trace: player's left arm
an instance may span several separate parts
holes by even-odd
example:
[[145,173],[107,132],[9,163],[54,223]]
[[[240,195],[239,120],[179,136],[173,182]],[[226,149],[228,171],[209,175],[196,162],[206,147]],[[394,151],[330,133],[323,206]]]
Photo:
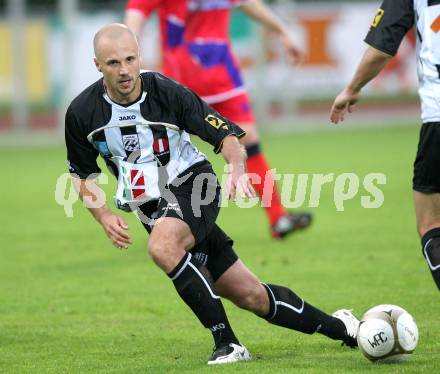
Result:
[[234,199],[237,193],[241,196],[249,198],[256,196],[245,168],[246,153],[238,140],[246,134],[239,126],[222,116],[201,99],[195,93],[175,82],[160,75],[157,75],[158,79],[163,81],[168,92],[172,92],[170,99],[173,103],[173,107],[177,117],[179,127],[191,134],[197,135],[198,137],[214,146],[214,153],[220,153],[221,152],[228,165],[228,176],[226,185],[227,195],[229,199]]
[[303,57],[303,53],[297,46],[293,40],[287,27],[284,23],[269,7],[264,4],[262,0],[250,0],[241,5],[240,9],[263,26],[278,34],[284,47],[285,48],[292,63],[299,63]]
[[352,113],[354,104],[358,101],[360,93],[363,87],[380,73],[390,59],[396,54],[401,42],[406,34],[414,24],[413,0],[384,0],[373,21],[366,37],[365,41],[369,46],[363,56],[350,83],[336,97],[331,109],[330,116],[331,122],[336,124],[344,120],[347,112]]
[[246,154],[237,137],[232,135],[230,135],[223,139],[221,151],[222,154],[228,164],[228,176],[225,188],[229,199],[235,199],[237,194],[242,197],[251,198],[256,196],[250,180],[246,172],[245,164]]

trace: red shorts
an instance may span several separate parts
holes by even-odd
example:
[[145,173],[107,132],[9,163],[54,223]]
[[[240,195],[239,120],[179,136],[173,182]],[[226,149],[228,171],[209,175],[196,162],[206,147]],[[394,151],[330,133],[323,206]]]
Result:
[[247,93],[243,93],[239,95],[227,100],[209,105],[213,108],[223,116],[235,123],[239,125],[242,124],[250,125],[254,125],[256,121],[252,111],[252,109],[248,94]]

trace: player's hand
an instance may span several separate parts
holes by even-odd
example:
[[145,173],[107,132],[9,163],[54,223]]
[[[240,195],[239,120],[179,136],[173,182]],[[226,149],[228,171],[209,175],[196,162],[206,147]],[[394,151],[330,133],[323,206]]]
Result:
[[292,39],[289,34],[286,33],[281,36],[281,41],[287,53],[287,58],[289,63],[293,65],[297,65],[304,61],[304,55],[303,51],[299,49]]
[[131,240],[127,232],[128,226],[123,219],[119,216],[108,210],[99,217],[99,221],[103,227],[104,231],[115,247],[122,249],[122,248],[127,249],[130,244],[132,244]]
[[233,200],[235,199],[237,195],[243,198],[252,198],[256,196],[256,195],[248,175],[247,174],[243,165],[237,165],[229,164],[229,174],[226,183],[226,191],[228,199]]
[[335,124],[344,121],[346,112],[353,113],[354,106],[357,102],[359,98],[359,93],[354,92],[347,88],[346,88],[336,97],[331,109],[330,116],[331,122]]

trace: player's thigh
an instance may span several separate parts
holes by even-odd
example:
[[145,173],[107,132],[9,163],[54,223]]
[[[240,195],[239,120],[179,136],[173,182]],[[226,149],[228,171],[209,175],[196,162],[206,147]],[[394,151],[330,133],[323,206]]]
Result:
[[162,217],[157,219],[155,223],[152,231],[150,235],[150,240],[156,241],[160,242],[163,246],[172,245],[176,245],[182,247],[186,249],[191,248],[194,244],[195,239],[191,231],[190,226],[186,222],[179,218],[171,217]]
[[428,231],[433,228],[440,227],[440,193],[428,193],[416,191],[413,192],[416,215],[417,226],[420,236],[422,236]]

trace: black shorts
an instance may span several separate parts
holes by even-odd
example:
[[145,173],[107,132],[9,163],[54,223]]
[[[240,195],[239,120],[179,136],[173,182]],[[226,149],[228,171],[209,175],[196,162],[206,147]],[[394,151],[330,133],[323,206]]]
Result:
[[413,190],[427,193],[440,192],[440,122],[433,122],[429,123],[424,123],[421,128],[416,158],[414,164],[413,186]]
[[[177,177],[185,180],[180,186],[170,185],[167,199],[162,198],[158,201],[153,201],[141,205],[138,214],[145,229],[151,234],[154,224],[154,219],[162,217],[169,217],[181,219],[188,224],[195,239],[195,245],[190,251],[195,257],[207,267],[215,282],[238,258],[232,247],[233,241],[215,224],[220,208],[220,187],[216,176],[209,162],[205,161],[191,167]],[[185,176],[190,175],[187,180]]]
[[233,240],[226,234],[223,231],[216,223],[205,240],[193,247],[190,252],[193,256],[203,264],[204,264],[211,274],[214,282],[239,259],[233,248]]

